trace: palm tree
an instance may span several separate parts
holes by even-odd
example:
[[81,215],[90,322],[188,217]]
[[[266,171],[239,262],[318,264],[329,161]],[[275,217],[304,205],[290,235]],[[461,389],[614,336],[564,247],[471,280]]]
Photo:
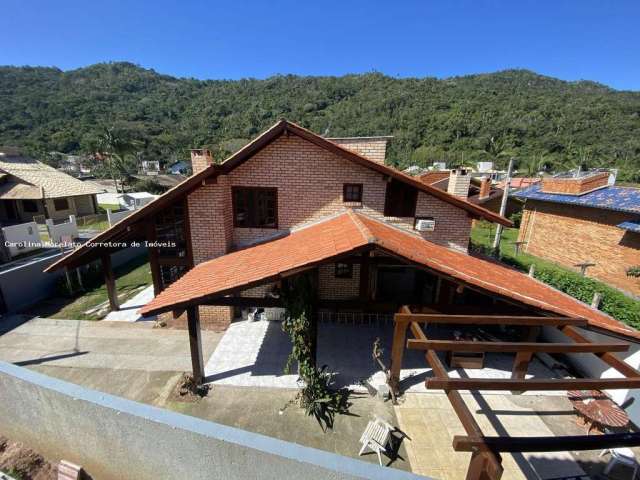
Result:
[[547,171],[549,166],[552,162],[550,162],[545,156],[543,152],[539,154],[535,154],[529,157],[524,157],[523,159],[519,159],[517,164],[518,174],[523,174],[528,177],[534,177],[538,176],[540,172]]
[[129,170],[128,160],[135,155],[140,144],[140,142],[126,138],[121,133],[112,128],[106,128],[104,132],[99,136],[98,143],[98,152],[106,161],[117,192],[119,193],[117,178],[118,175],[121,180],[121,186],[124,182],[124,178],[129,174]]

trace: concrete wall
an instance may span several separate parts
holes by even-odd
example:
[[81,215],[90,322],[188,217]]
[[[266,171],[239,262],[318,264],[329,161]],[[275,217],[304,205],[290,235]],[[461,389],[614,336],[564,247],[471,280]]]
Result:
[[51,459],[65,459],[81,465],[95,478],[100,480],[119,479],[153,480],[173,478],[197,479],[275,479],[302,478],[310,480],[354,479],[359,478],[396,480],[425,478],[408,473],[314,449],[138,403],[80,387],[0,361],[0,431],[11,439],[20,440]]
[[7,247],[11,256],[12,257],[32,251],[40,249],[41,238],[38,229],[38,225],[34,222],[27,223],[3,227],[2,229]]
[[[51,255],[22,262],[14,267],[0,271],[0,288],[6,307],[7,312],[16,312],[24,309],[56,294],[56,283],[64,274],[63,270],[51,273],[43,273],[44,269],[59,259],[62,253],[55,253]],[[125,263],[140,255],[144,254],[146,249],[142,248],[130,248],[121,250],[112,255],[112,265],[116,267]]]
[[50,238],[52,243],[61,243],[64,241],[71,241],[78,238],[78,229],[75,215],[70,215],[65,222],[56,224],[52,219],[47,219],[46,223]]
[[[624,376],[594,355],[589,353],[565,355],[568,360],[577,371],[586,377],[595,378],[623,378]],[[614,354],[636,369],[640,369],[640,347],[637,343],[627,342],[616,337],[611,336],[583,329],[579,329],[581,333],[591,341],[599,343],[627,343],[631,346],[628,351]],[[640,426],[640,389],[623,389],[619,390],[609,390],[605,392],[620,405],[628,401],[633,401],[625,409],[634,425]],[[573,341],[563,334],[556,328],[544,328],[544,338],[552,342],[567,342],[572,343]]]
[[116,212],[113,212],[109,209],[107,209],[107,215],[109,226],[111,226],[125,218],[131,214],[134,213],[134,210],[124,210]]

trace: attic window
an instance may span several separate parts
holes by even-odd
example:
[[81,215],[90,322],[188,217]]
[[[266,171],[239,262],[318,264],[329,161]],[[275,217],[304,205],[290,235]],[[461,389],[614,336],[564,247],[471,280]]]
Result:
[[363,185],[361,184],[343,184],[343,202],[356,202],[361,203],[362,199]]

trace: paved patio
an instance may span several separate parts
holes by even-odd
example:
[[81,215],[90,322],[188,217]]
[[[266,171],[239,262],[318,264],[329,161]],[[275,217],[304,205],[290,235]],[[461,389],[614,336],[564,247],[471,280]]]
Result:
[[[205,374],[209,382],[221,385],[253,387],[296,388],[297,375],[295,371],[288,375],[282,373],[291,348],[290,340],[282,330],[280,321],[260,321],[256,322],[238,321],[230,325],[205,367]],[[318,355],[319,365],[328,364],[330,369],[337,372],[336,383],[340,386],[348,386],[358,391],[366,390],[360,382],[366,381],[374,387],[385,383],[384,375],[372,359],[372,346],[375,339],[380,336],[388,364],[391,355],[392,327],[391,323],[376,325],[352,325],[328,323],[320,323],[318,330]],[[404,357],[401,381],[403,389],[410,392],[426,392],[425,380],[431,371],[420,351],[407,350]],[[489,354],[485,363],[485,368],[480,370],[452,370],[449,375],[454,378],[464,376],[475,378],[510,378],[513,362],[513,354]],[[554,373],[534,358],[526,378],[554,378]],[[510,392],[493,391],[485,393],[497,394]],[[553,396],[559,392],[544,392]]]
[[[471,454],[466,452],[455,452],[452,447],[452,436],[466,434],[444,392],[429,395],[417,394],[406,394],[402,404],[395,408],[400,428],[412,439],[405,444],[413,472],[436,478],[461,480],[465,477]],[[521,405],[519,401],[523,396],[509,395],[493,395],[463,394],[463,398],[483,431],[486,435],[537,436],[555,436],[542,418],[545,414],[570,416],[563,421],[568,423],[568,429],[572,430],[574,416],[566,398],[538,396],[538,400],[533,406]],[[569,452],[552,452],[548,453],[529,453],[503,454],[504,480],[547,479],[585,475],[584,471]],[[572,434],[565,429],[564,435]]]

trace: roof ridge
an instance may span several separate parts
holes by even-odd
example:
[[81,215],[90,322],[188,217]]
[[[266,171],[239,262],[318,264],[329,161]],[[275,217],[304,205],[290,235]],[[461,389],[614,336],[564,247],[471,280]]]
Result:
[[368,243],[378,243],[378,240],[366,226],[358,217],[359,214],[355,213],[352,208],[347,208],[347,214],[352,220],[361,233]]

